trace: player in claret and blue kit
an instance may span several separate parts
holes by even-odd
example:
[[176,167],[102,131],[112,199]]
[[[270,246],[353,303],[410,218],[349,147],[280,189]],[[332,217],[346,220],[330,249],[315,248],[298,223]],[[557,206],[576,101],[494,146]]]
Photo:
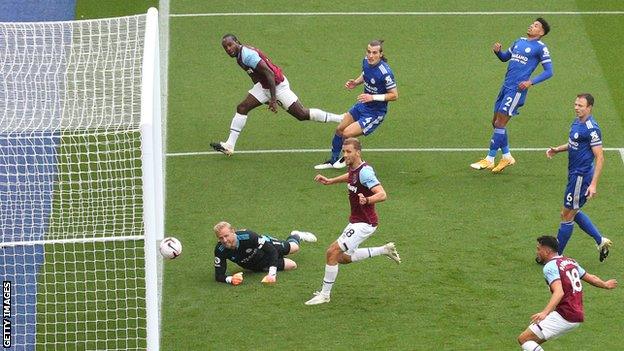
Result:
[[[494,130],[490,141],[489,152],[485,158],[470,165],[475,170],[488,169],[495,173],[499,173],[516,162],[512,156],[509,147],[507,130],[506,126],[512,117],[519,114],[519,108],[524,104],[529,88],[552,77],[553,71],[551,57],[548,47],[540,39],[551,31],[549,24],[542,18],[537,18],[529,27],[527,31],[527,37],[522,37],[517,40],[505,51],[501,50],[502,46],[498,42],[493,45],[493,51],[502,62],[509,62],[503,85],[495,103],[492,123]],[[532,79],[531,75],[539,64],[543,65],[543,72]],[[495,158],[499,148],[502,152],[502,158],[495,167]]]
[[229,137],[225,142],[210,142],[212,148],[229,156],[233,154],[237,140],[246,123],[249,112],[259,106],[266,103],[272,112],[277,112],[278,104],[294,117],[301,121],[310,120],[323,123],[330,122],[339,123],[343,117],[314,108],[309,109],[303,106],[296,95],[290,88],[289,82],[280,67],[275,64],[260,50],[251,46],[242,44],[234,34],[227,34],[222,37],[222,47],[229,56],[236,59],[237,63],[249,76],[254,84],[243,101],[238,105],[231,123]]
[[350,90],[364,83],[364,92],[357,97],[357,103],[347,112],[343,115],[342,120],[336,130],[332,140],[332,149],[330,159],[315,166],[315,169],[344,168],[346,164],[340,154],[344,139],[363,135],[367,136],[374,132],[384,120],[388,109],[388,102],[397,100],[398,96],[397,85],[392,71],[383,52],[383,40],[373,40],[368,44],[365,57],[362,62],[362,72],[357,78],[348,80],[345,84],[346,88]]
[[[559,255],[560,248],[557,238],[550,236],[542,236],[537,239],[537,260],[545,263],[543,270],[544,278],[552,293],[549,301],[543,310],[531,316],[531,323],[528,328],[519,335],[517,340],[523,351],[543,351],[541,344],[547,341],[563,335],[578,327],[584,321],[583,288],[582,281],[603,289],[615,289],[619,283],[614,279],[604,281],[600,278],[585,271],[574,259]],[[575,349],[585,349],[578,345]]]

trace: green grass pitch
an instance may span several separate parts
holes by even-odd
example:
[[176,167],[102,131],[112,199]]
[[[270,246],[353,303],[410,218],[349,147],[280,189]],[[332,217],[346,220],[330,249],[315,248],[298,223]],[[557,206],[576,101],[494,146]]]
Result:
[[[366,43],[373,38],[386,39],[385,50],[398,82],[400,100],[391,103],[386,122],[370,137],[363,138],[364,159],[373,165],[388,194],[388,201],[379,205],[380,229],[362,246],[375,246],[394,240],[404,261],[400,266],[382,257],[341,267],[330,304],[310,307],[302,305],[322,283],[325,250],[347,223],[348,204],[344,187],[316,185],[312,166],[326,158],[326,152],[258,154],[171,156],[167,158],[166,232],[182,240],[185,253],[177,260],[166,262],[161,346],[166,350],[229,350],[236,349],[315,350],[326,349],[349,350],[384,349],[409,350],[519,350],[515,338],[528,324],[530,316],[542,309],[550,297],[539,266],[533,262],[536,236],[556,233],[567,173],[565,154],[547,161],[542,151],[516,151],[517,164],[499,175],[473,171],[467,166],[484,155],[484,151],[444,152],[366,152],[371,148],[485,148],[489,144],[492,107],[507,67],[490,52],[492,43],[499,40],[505,48],[523,34],[537,14],[413,16],[265,16],[175,17],[170,18],[168,154],[209,151],[208,142],[225,139],[235,108],[251,86],[249,79],[219,45],[222,34],[233,32],[244,42],[259,47],[284,69],[293,89],[305,105],[342,113],[352,105],[357,94],[341,88],[345,81],[358,75]],[[511,148],[543,148],[564,143],[573,114],[572,105],[576,93],[591,92],[596,98],[595,115],[602,128],[605,148],[624,148],[624,61],[618,48],[624,35],[624,15],[544,15],[553,28],[545,39],[553,58],[555,77],[530,89],[525,106],[508,127]],[[300,265],[298,270],[279,274],[277,286],[263,287],[260,274],[247,274],[244,285],[236,287],[214,282],[212,265],[215,240],[211,227],[219,220],[283,238],[294,228],[316,232],[319,243],[303,244],[301,252],[292,257]],[[550,1],[535,3],[468,1],[416,1],[379,4],[375,1],[303,2],[295,8],[289,0],[249,2],[171,1],[171,14],[220,12],[513,11],[623,11],[624,7],[619,1]],[[602,277],[623,279],[622,222],[624,183],[624,159],[619,151],[606,151],[606,166],[595,198],[584,209],[603,233],[616,243],[608,261],[600,263],[592,240],[577,227],[565,253],[577,259],[587,270]],[[237,150],[328,148],[335,125],[297,121],[282,110],[275,116],[262,107],[252,112],[237,145]],[[547,350],[612,350],[620,348],[624,290],[606,291],[584,284],[586,321],[578,330],[545,345]]]

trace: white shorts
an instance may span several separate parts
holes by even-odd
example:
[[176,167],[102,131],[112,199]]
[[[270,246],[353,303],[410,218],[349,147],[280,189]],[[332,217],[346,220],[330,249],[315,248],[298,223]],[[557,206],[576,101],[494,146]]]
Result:
[[[284,81],[276,86],[276,98],[280,106],[286,110],[295,102],[299,99],[297,96],[290,88],[289,83],[286,77],[284,77]],[[253,96],[261,103],[263,104],[269,101],[270,97],[270,91],[262,87],[260,83],[256,83],[248,92]]]
[[337,241],[341,249],[348,255],[352,255],[362,242],[364,241],[374,233],[377,227],[375,227],[367,223],[349,223],[345,228],[340,236]]
[[578,327],[582,323],[578,322],[570,322],[565,320],[558,312],[554,311],[549,313],[546,318],[537,324],[530,324],[529,327],[532,332],[541,339],[546,340],[554,339],[563,335]]

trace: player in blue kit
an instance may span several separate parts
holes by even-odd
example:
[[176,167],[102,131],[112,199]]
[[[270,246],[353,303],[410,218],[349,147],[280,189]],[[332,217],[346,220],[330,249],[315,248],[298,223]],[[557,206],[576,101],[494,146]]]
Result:
[[594,97],[590,94],[578,94],[574,104],[575,113],[577,117],[571,125],[568,143],[559,146],[549,148],[546,153],[547,158],[552,158],[555,154],[568,151],[568,182],[564,196],[564,204],[561,214],[562,221],[558,232],[559,254],[563,253],[566,245],[572,234],[575,221],[583,231],[584,231],[595,240],[599,253],[599,258],[601,262],[608,256],[610,247],[613,243],[608,238],[603,237],[587,215],[580,210],[588,199],[592,199],[597,194],[597,184],[603,168],[604,160],[602,145],[602,137],[600,128],[592,114],[592,110],[594,103]]
[[[474,169],[480,170],[487,169],[495,173],[499,173],[509,166],[516,163],[510,152],[506,127],[511,118],[519,113],[519,109],[525,102],[528,88],[552,77],[553,73],[551,58],[548,48],[540,39],[550,31],[550,25],[542,18],[537,18],[528,28],[526,38],[522,37],[517,40],[505,51],[501,51],[501,44],[497,42],[493,46],[493,51],[502,62],[509,62],[504,81],[494,106],[494,114],[492,122],[494,129],[490,144],[488,155],[483,159],[470,165]],[[543,72],[534,78],[529,78],[540,62],[543,67]],[[495,167],[495,158],[499,148],[502,152],[502,158]]]
[[349,111],[344,114],[341,122],[336,129],[332,142],[331,157],[326,162],[316,165],[314,169],[345,168],[346,164],[340,154],[344,139],[363,135],[368,136],[382,123],[386,115],[388,102],[397,100],[398,96],[397,85],[392,71],[383,52],[383,40],[373,40],[367,45],[366,55],[362,63],[362,72],[357,78],[348,80],[345,84],[346,88],[350,90],[364,83],[364,93],[358,95],[357,102]]

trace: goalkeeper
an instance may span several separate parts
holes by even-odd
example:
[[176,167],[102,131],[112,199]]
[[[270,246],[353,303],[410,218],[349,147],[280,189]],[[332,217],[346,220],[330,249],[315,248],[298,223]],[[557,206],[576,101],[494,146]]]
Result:
[[222,221],[213,226],[218,242],[214,249],[215,281],[238,285],[244,281],[242,271],[231,276],[227,276],[227,259],[246,269],[257,272],[269,272],[262,280],[262,283],[269,284],[276,283],[276,271],[293,270],[297,268],[296,262],[283,256],[299,252],[300,241],[317,242],[316,236],[310,232],[292,231],[290,236],[284,241],[265,235],[259,235],[252,231],[246,229],[236,230],[227,222]]

